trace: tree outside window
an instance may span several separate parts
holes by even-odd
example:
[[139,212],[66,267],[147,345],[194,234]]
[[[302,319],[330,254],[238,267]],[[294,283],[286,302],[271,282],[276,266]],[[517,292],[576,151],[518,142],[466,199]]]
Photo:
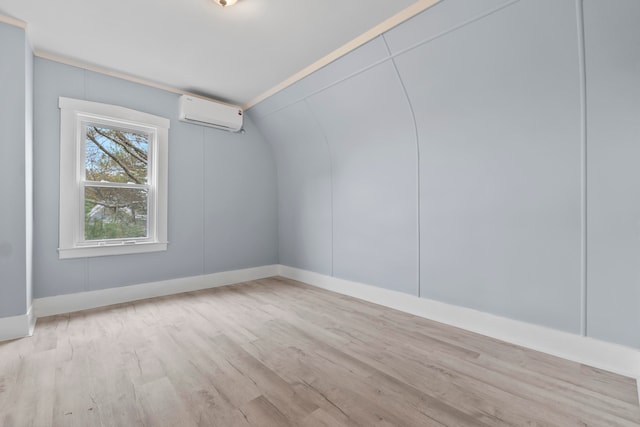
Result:
[[118,238],[132,238],[147,237],[148,183],[149,135],[102,126],[85,124],[85,173],[84,196],[84,240],[102,240]]

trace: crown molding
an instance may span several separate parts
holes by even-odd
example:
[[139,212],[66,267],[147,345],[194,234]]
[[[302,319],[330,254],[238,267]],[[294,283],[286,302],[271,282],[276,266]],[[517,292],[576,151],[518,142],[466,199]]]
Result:
[[0,22],[11,25],[21,28],[26,29],[27,27],[27,23],[19,19],[4,15],[0,14]]
[[420,0],[352,40],[320,59],[253,99],[241,108],[246,110],[278,92],[318,70],[341,57],[361,46],[396,26],[438,3],[443,0]]

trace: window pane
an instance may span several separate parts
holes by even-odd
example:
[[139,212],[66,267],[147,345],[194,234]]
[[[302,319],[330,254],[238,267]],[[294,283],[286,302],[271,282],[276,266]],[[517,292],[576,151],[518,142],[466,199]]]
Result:
[[111,128],[101,125],[86,124],[85,157],[85,163],[86,179],[90,181],[105,181],[110,182],[147,184],[149,135],[141,132]]
[[98,187],[86,186],[85,191],[85,207],[84,211],[85,221],[85,240],[97,240],[147,237],[147,219],[148,191],[141,189]]

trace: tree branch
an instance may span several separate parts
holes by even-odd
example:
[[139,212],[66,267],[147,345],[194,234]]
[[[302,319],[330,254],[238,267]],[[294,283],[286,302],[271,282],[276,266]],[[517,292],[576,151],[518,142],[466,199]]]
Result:
[[[117,131],[115,133],[116,137],[115,139],[110,135],[103,132],[98,128],[94,126],[93,128],[97,133],[119,145],[128,153],[132,156],[146,165],[147,163],[147,157],[145,152],[141,150],[136,147],[126,138],[121,136],[121,132]],[[132,152],[131,150],[136,151]]]
[[116,209],[128,207],[132,209],[130,206],[133,203],[125,204],[114,204],[116,205],[109,204],[105,202],[91,199],[84,199],[87,201],[96,205],[102,206],[106,208],[114,208]]
[[87,137],[93,141],[95,145],[109,157],[119,165],[123,170],[134,182],[138,184],[142,184],[129,170],[118,158],[111,153],[101,144],[97,140],[94,136],[87,132]]

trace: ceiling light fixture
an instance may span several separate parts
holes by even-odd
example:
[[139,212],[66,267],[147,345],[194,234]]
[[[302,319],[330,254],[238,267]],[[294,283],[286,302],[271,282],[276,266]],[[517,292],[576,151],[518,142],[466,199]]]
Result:
[[238,1],[236,0],[214,0],[216,3],[223,7],[231,6],[235,4]]

